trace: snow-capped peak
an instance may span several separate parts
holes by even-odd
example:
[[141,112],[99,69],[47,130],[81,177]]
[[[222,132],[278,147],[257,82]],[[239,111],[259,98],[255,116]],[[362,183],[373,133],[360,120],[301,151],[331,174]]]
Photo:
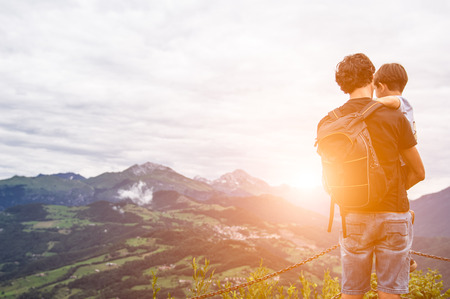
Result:
[[174,171],[170,168],[159,164],[148,162],[145,163],[141,165],[135,165],[129,168],[129,170],[133,172],[133,174],[137,176],[142,175],[150,174],[156,170],[170,171]]
[[196,181],[197,181],[208,184],[212,184],[213,181],[197,175],[197,177],[196,175],[193,179]]
[[239,169],[238,169],[230,173],[227,173],[223,175],[219,178],[217,180],[213,181],[214,184],[227,185],[230,187],[234,187],[237,188],[243,185],[258,185],[264,187],[268,187],[267,183],[259,179],[255,178],[251,176],[243,170]]

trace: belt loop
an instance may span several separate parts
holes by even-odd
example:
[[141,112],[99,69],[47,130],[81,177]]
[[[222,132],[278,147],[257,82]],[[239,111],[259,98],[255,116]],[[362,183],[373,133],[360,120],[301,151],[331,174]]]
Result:
[[413,210],[409,210],[410,213],[412,217],[411,219],[413,225],[414,224],[415,218],[415,214]]
[[342,211],[342,208],[340,212],[341,214],[342,224],[343,238],[346,238],[347,237],[346,222],[346,212]]

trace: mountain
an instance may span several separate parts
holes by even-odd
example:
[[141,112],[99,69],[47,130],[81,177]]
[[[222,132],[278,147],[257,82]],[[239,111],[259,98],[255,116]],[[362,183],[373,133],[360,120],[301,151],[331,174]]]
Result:
[[[410,207],[415,213],[414,233],[413,250],[424,253],[442,257],[450,258],[450,218],[448,214],[450,210],[450,187],[441,191],[423,196],[410,202]],[[450,277],[450,269],[447,262],[429,258],[414,255],[413,258],[418,262],[418,270],[426,271],[428,268],[433,269],[438,269],[440,273],[445,277]],[[450,288],[450,282],[447,278],[444,284],[445,288]]]
[[[70,173],[62,173],[54,174],[53,176],[59,177],[63,179],[74,180],[76,180],[83,181],[87,179],[78,174],[69,172]],[[39,176],[46,176],[41,174],[40,174]]]
[[[37,203],[77,206],[89,204],[101,200],[116,202],[127,199],[138,204],[144,205],[152,200],[153,193],[160,191],[175,191],[180,194],[200,200],[207,200],[224,196],[237,199],[243,197],[261,199],[260,195],[273,195],[308,210],[328,217],[330,197],[320,188],[308,190],[301,190],[285,185],[275,187],[239,169],[221,176],[215,180],[208,180],[198,177],[190,179],[163,165],[148,162],[141,165],[134,165],[120,172],[109,172],[87,179],[77,174],[71,173],[48,175],[39,175],[35,177],[15,177],[0,181],[0,210],[20,204]],[[424,196],[410,203],[417,216],[415,227],[417,236],[450,236],[450,219],[445,215],[450,207],[450,190],[446,189],[440,192]],[[246,198],[241,204],[245,206]],[[257,209],[257,202],[253,203]]]
[[411,202],[411,208],[415,213],[414,233],[416,236],[431,237],[450,237],[450,219],[449,215],[450,207],[450,187],[441,191],[423,196]]
[[168,167],[148,162],[142,165],[135,165],[121,172],[115,172],[105,173],[92,178],[86,179],[79,175],[72,173],[49,175],[39,175],[35,177],[22,177],[16,176],[12,178],[0,181],[0,210],[17,205],[31,203],[40,203],[73,206],[86,205],[101,200],[116,202],[127,198],[132,200],[141,198],[146,194],[149,199],[152,193],[163,190],[170,190],[199,199],[207,199],[217,193],[212,186],[205,183],[190,179],[174,171]]
[[238,169],[230,173],[226,173],[219,178],[211,182],[210,184],[213,188],[217,190],[225,193],[228,195],[237,196],[260,195],[260,194],[271,193],[272,187],[264,181],[260,179],[251,176],[243,170]]
[[223,175],[215,180],[209,180],[198,177],[191,179],[186,177],[163,165],[148,162],[141,165],[134,165],[120,172],[109,172],[87,179],[76,173],[64,173],[49,175],[40,174],[36,177],[22,177],[16,176],[12,178],[0,181],[0,210],[19,204],[36,203],[52,204],[72,206],[86,205],[99,200],[115,202],[125,199],[138,201],[150,199],[153,192],[164,191],[172,191],[201,200],[206,200],[221,194],[229,196],[258,196],[264,194],[268,194],[284,198],[292,203],[325,215],[328,213],[329,198],[322,190],[302,191],[285,185],[273,187],[264,181],[250,175],[244,171],[239,169]]
[[15,176],[9,179],[0,181],[0,210],[13,206],[30,203],[47,203],[61,205],[80,205],[87,204],[93,201],[95,192],[95,188],[87,184],[85,180],[73,179],[67,179],[66,176],[56,175],[41,175],[31,178],[19,176]]
[[268,194],[256,196],[214,198],[208,201],[208,203],[215,203],[226,206],[232,206],[239,207],[263,219],[267,219],[271,222],[278,223],[294,223],[303,226],[311,226],[309,227],[317,226],[325,228],[328,220],[325,216],[295,205],[292,203],[280,197]]
[[287,185],[271,186],[264,181],[250,175],[243,170],[239,169],[223,175],[215,180],[209,180],[199,177],[194,178],[194,179],[208,184],[216,190],[221,192],[229,196],[256,196],[268,194],[283,198],[296,205],[323,215],[328,216],[330,200],[328,196],[321,187],[305,190],[301,190]]
[[[121,172],[115,173],[105,173],[93,178],[89,179],[85,182],[96,189],[95,200],[106,200],[111,201],[123,199],[128,194],[132,196],[133,191],[140,191],[144,192],[148,190],[155,192],[165,190],[172,191],[176,191],[187,196],[191,196],[197,199],[204,200],[212,196],[216,192],[213,188],[207,184],[186,177],[176,172],[170,168],[162,165],[147,162],[141,165],[135,165]],[[137,189],[140,184],[141,190]]]

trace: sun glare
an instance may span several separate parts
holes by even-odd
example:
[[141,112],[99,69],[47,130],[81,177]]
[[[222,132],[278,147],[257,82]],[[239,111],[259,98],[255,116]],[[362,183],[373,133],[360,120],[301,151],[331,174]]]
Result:
[[297,174],[291,183],[292,186],[301,189],[311,189],[322,186],[321,176],[321,172],[316,172],[306,171],[308,172],[299,173]]

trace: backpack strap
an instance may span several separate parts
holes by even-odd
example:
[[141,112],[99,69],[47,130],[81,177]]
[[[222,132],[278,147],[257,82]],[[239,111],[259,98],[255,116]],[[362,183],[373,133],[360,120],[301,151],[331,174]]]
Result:
[[[331,200],[330,203],[330,213],[328,227],[328,232],[331,232],[334,218],[335,204],[334,200]],[[346,211],[341,207],[340,206],[340,210],[342,225],[343,238],[346,238],[347,236],[346,221],[345,216],[346,218]]]
[[360,114],[363,115],[364,119],[365,119],[371,114],[378,109],[384,105],[379,102],[371,100],[360,112]]
[[330,211],[328,227],[327,231],[330,232],[331,232],[332,228],[332,226],[334,218],[334,214],[335,204],[333,200],[330,200]]
[[[364,120],[366,118],[372,113],[384,105],[382,103],[372,100],[360,111],[360,114],[364,116]],[[339,108],[336,108],[328,113],[328,115],[331,119],[335,120],[343,116],[343,115]]]
[[[338,118],[342,116],[342,114],[339,109],[340,108],[337,108],[333,110],[328,113],[328,117],[329,117],[334,121],[338,119]],[[316,147],[318,143],[318,139],[317,137],[314,145]],[[330,230],[331,232],[331,227]]]

